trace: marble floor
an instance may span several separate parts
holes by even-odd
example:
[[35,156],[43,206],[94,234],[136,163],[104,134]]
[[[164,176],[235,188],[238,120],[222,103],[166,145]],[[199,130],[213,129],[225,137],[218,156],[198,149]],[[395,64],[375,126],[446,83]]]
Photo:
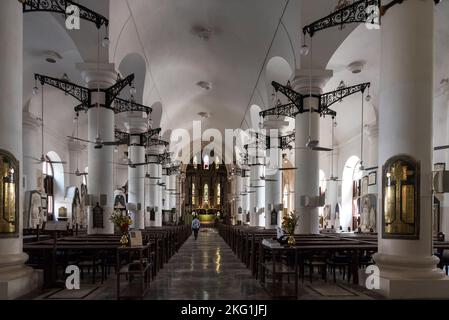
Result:
[[[149,300],[267,300],[271,297],[252,276],[250,271],[237,258],[215,229],[206,228],[201,230],[197,241],[191,236],[180,250],[158,273],[144,299]],[[356,300],[377,299],[381,298],[372,292],[358,286],[350,285],[346,281],[325,282],[317,278],[311,283],[306,281],[300,285],[298,300]],[[108,281],[103,285],[92,286],[87,284],[82,286],[84,292],[71,293],[61,289],[37,293],[32,299],[66,299],[103,300],[112,300],[116,298],[116,277],[112,274]]]

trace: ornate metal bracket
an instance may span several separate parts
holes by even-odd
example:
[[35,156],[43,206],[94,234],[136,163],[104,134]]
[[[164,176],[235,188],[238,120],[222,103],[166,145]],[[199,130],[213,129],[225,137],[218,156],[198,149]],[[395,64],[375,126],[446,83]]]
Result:
[[165,168],[166,172],[166,175],[169,176],[176,175],[180,173],[180,166],[173,166],[171,167],[167,167]]
[[140,141],[139,145],[145,146],[147,142],[149,140],[156,140],[151,138],[153,137],[160,134],[161,130],[161,128],[156,128],[158,129],[151,129],[146,132],[142,133],[137,133],[135,134],[124,132],[120,130],[116,129],[115,132],[115,139],[119,145],[126,145],[130,146],[131,144],[131,136],[139,136]]
[[121,80],[111,87],[107,89],[103,90],[106,94],[105,102],[106,108],[110,108],[111,107],[113,102],[124,88],[131,85],[135,78],[134,74],[132,74],[127,77],[126,78]]
[[50,77],[38,74],[35,74],[34,79],[42,84],[40,85],[49,85],[58,89],[69,95],[70,95],[76,99],[84,105],[86,104],[89,105],[90,93],[89,89],[63,80]]
[[151,147],[160,146],[167,147],[169,146],[169,142],[160,139],[156,139],[152,138],[146,144],[147,147]]
[[290,85],[285,86],[273,81],[272,84],[276,92],[280,92],[284,95],[295,105],[297,109],[297,113],[302,113],[304,112],[303,103],[304,96],[298,93],[291,88]]
[[[260,116],[264,118],[268,116],[282,116],[295,118],[297,114],[300,114],[311,111],[304,108],[304,99],[311,97],[299,94],[288,86],[284,86],[274,82],[272,84],[276,91],[281,91],[293,104],[279,105],[277,107],[260,112]],[[337,102],[342,100],[347,97],[359,92],[364,93],[365,90],[370,87],[371,83],[363,83],[357,85],[340,89],[327,93],[319,95],[311,95],[320,101],[318,109],[312,111],[320,114],[321,117],[330,116],[334,117],[338,114],[333,110],[329,108]]]
[[380,16],[378,17],[375,12],[368,12],[370,7],[377,7],[380,14],[381,4],[381,0],[359,0],[345,7],[336,11],[335,12],[308,25],[303,28],[303,34],[309,34],[312,38],[316,32],[333,27],[338,26],[342,28],[345,24],[356,23],[370,23],[374,23],[375,19],[379,18],[379,25],[380,23]]
[[343,89],[338,89],[332,92],[326,93],[321,95],[320,102],[319,112],[322,116],[329,115],[334,117],[338,114],[329,108],[337,102],[342,101],[343,99],[359,92],[364,93],[366,89],[370,87],[371,83],[363,83],[354,86],[342,88]]
[[[34,78],[43,85],[49,85],[58,89],[78,100],[81,104],[78,105],[73,109],[78,113],[82,111],[87,112],[92,107],[91,102],[91,94],[99,90],[95,89],[89,89],[72,83],[67,81],[43,75],[35,74]],[[111,109],[116,113],[119,113],[129,111],[137,111],[152,112],[151,108],[132,102],[117,98],[119,94],[126,86],[131,85],[134,78],[134,73],[126,78],[118,82],[110,88],[104,89],[100,89],[99,91],[105,93],[105,99],[106,103],[103,107]],[[116,102],[114,106],[112,104]]]
[[97,29],[100,29],[104,24],[107,28],[109,24],[109,20],[105,17],[84,6],[69,0],[19,0],[19,2],[23,4],[23,13],[32,12],[51,12],[61,14],[67,17],[67,7],[71,6],[75,6],[79,8],[79,18],[92,22],[96,25]]
[[152,113],[152,108],[139,104],[133,101],[126,100],[118,98],[117,97],[114,101],[114,105],[113,109],[116,114],[120,113],[129,112],[134,112],[139,111],[144,112],[148,114]]
[[292,133],[292,134],[280,137],[280,149],[284,150],[291,149],[292,147],[292,145],[295,141],[295,133]]

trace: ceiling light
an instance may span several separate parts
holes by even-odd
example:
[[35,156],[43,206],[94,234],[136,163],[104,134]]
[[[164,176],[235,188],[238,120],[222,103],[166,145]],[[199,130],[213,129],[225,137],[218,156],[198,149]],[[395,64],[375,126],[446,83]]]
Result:
[[305,44],[301,46],[300,51],[300,55],[302,56],[306,56],[308,55],[310,50],[309,51],[309,47]]
[[133,96],[137,93],[137,91],[134,85],[132,85],[130,89],[130,93],[132,97]]
[[199,112],[198,115],[203,118],[205,119],[209,119],[210,118],[210,114],[207,112]]
[[109,40],[108,36],[105,36],[103,40],[102,41],[102,47],[104,48],[108,48],[110,44],[110,38]]
[[57,61],[62,59],[62,56],[56,52],[52,51],[48,51],[44,52],[45,59],[48,63],[55,64]]
[[211,37],[213,31],[203,26],[197,25],[192,28],[192,32],[202,40],[205,41],[209,41]]
[[36,86],[34,86],[32,92],[32,93],[34,96],[38,95],[39,91],[39,88]]
[[366,101],[369,102],[373,99],[372,98],[370,94],[368,94],[366,98]]
[[204,81],[198,81],[196,85],[205,90],[211,90],[212,88],[212,84],[210,82]]
[[366,63],[363,61],[356,61],[348,65],[347,69],[354,74],[358,74],[362,72],[364,67]]

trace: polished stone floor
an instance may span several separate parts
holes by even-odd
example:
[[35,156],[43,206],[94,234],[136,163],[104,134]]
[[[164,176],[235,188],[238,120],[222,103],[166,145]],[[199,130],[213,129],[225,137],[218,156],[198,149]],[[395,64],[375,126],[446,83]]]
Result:
[[[149,300],[266,300],[271,298],[249,271],[237,258],[215,229],[206,228],[201,230],[197,241],[191,236],[180,250],[157,275],[144,299]],[[320,281],[318,277],[311,282],[307,281],[300,285],[298,299],[305,300],[345,300],[376,299],[381,298],[371,292],[358,286],[349,285],[346,281],[341,280],[336,283]],[[97,300],[111,300],[116,299],[116,277],[112,275],[104,285],[93,285],[87,284],[82,285],[82,291],[76,292],[65,292],[68,290],[56,289],[37,294],[27,298],[42,299],[74,299]]]

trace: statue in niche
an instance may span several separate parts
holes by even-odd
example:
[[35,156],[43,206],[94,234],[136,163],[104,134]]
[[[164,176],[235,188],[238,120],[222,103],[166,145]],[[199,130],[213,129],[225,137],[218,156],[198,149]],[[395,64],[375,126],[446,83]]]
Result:
[[35,230],[38,226],[42,227],[44,220],[43,209],[42,211],[41,197],[40,193],[36,192],[34,193],[33,193],[30,200],[31,204],[31,209],[30,207],[31,215],[31,228]]
[[87,226],[87,213],[86,204],[88,193],[87,186],[83,184],[81,185],[80,204],[80,210],[79,217],[80,215],[79,225],[86,226]]

